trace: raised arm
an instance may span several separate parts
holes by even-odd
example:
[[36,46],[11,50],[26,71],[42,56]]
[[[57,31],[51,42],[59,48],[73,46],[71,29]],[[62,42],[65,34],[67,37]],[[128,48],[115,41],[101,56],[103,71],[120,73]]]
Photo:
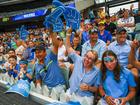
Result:
[[52,47],[52,51],[55,55],[56,54],[58,53],[59,41],[57,39],[57,33],[52,31],[52,28],[49,29],[51,40],[52,38],[53,49]]
[[70,42],[70,38],[72,33],[72,29],[70,27],[67,31],[66,36],[66,43],[65,44],[68,54],[74,51],[74,50],[71,46]]
[[139,43],[137,41],[133,41],[131,45],[131,49],[128,59],[130,64],[131,64],[135,67],[139,69],[140,69],[140,63],[137,59],[136,61],[135,54],[137,46],[138,48]]

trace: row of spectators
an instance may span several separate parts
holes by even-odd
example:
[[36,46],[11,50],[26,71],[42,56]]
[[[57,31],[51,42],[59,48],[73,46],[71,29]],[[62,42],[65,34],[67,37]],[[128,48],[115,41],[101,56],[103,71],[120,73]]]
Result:
[[[63,91],[65,91],[66,87],[65,88],[66,82],[63,75],[61,71],[62,68],[70,70],[70,74],[69,85],[67,88],[66,96],[70,98],[73,93],[77,96],[76,100],[81,102],[82,98],[87,97],[89,105],[93,104],[95,94],[99,91],[102,98],[99,102],[102,105],[114,105],[114,100],[119,98],[122,105],[129,105],[129,101],[135,96],[136,92],[136,84],[138,84],[138,78],[140,66],[139,61],[140,57],[139,50],[140,52],[139,45],[140,38],[136,34],[136,40],[132,41],[128,34],[134,35],[135,24],[134,17],[130,16],[128,10],[125,10],[122,18],[111,20],[109,16],[106,16],[104,20],[99,18],[91,21],[90,19],[82,20],[81,22],[81,26],[79,30],[73,30],[70,28],[59,33],[52,32],[52,29],[45,29],[28,30],[30,34],[27,36],[26,40],[19,39],[18,32],[16,35],[11,33],[5,33],[0,36],[0,57],[1,69],[9,75],[15,78],[22,79],[30,81],[28,82],[34,81],[36,85],[47,85],[50,91],[55,88],[57,91],[58,96]],[[138,56],[136,61],[135,54]]]

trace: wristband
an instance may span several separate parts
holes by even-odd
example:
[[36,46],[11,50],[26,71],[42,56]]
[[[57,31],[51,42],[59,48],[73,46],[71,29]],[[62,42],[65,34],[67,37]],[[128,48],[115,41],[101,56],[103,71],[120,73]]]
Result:
[[104,99],[104,101],[107,95],[105,93],[102,97]]
[[67,33],[66,36],[71,36],[71,34]]

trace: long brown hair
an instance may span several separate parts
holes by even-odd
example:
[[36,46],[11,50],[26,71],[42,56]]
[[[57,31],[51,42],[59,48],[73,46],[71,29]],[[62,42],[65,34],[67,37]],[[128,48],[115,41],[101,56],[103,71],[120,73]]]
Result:
[[114,78],[118,83],[120,80],[120,76],[121,68],[119,63],[118,62],[117,56],[113,51],[109,50],[108,50],[104,52],[102,58],[101,70],[102,74],[102,80],[104,81],[106,78],[106,73],[107,69],[104,63],[104,57],[108,56],[112,56],[117,60],[116,64],[117,62],[115,69],[113,70]]

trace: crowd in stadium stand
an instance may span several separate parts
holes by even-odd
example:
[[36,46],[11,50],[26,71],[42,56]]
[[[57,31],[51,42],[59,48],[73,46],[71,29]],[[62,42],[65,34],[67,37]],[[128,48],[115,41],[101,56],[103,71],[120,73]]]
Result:
[[[52,29],[40,28],[32,29],[28,29],[28,35],[25,40],[20,39],[19,32],[5,32],[0,35],[0,62],[1,68],[3,73],[8,73],[9,76],[12,76],[16,79],[21,79],[26,80],[30,83],[33,81],[36,87],[46,85],[50,91],[49,96],[53,98],[52,91],[56,94],[57,98],[55,97],[58,101],[63,91],[67,101],[72,100],[76,100],[82,103],[85,99],[89,103],[86,105],[93,105],[93,102],[99,105],[114,105],[117,99],[121,101],[121,105],[129,105],[131,100],[138,94],[140,89],[138,88],[139,82],[140,58],[140,34],[135,29],[140,26],[140,25],[136,25],[134,15],[130,10],[125,9],[118,12],[119,15],[107,16],[102,12],[98,13],[98,17],[90,19],[91,18],[82,18],[79,30],[65,29],[61,32],[58,33],[52,32]],[[62,71],[64,69],[69,71],[69,78],[67,81]],[[95,97],[99,95],[98,99]]]

